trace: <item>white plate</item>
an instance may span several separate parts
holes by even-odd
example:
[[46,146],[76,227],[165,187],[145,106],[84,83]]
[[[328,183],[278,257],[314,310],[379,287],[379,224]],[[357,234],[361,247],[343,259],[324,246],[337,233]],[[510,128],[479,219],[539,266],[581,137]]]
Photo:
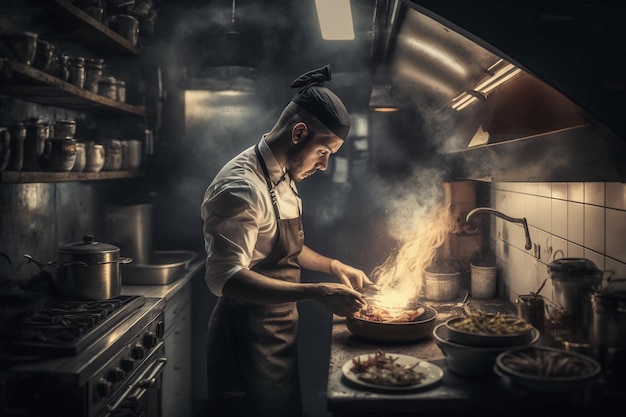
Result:
[[[353,358],[342,365],[342,372],[345,378],[358,385],[363,387],[393,391],[408,391],[425,388],[435,384],[443,378],[444,372],[441,368],[433,364],[415,357],[401,354],[385,353],[385,356],[390,356],[398,359],[394,362],[401,365],[407,365],[411,366],[419,362],[419,363],[414,369],[419,372],[423,373],[427,376],[420,382],[421,383],[403,386],[394,386],[373,384],[359,379],[357,374],[352,371],[353,365]],[[359,355],[360,361],[365,361],[370,357],[374,357],[375,353]]]

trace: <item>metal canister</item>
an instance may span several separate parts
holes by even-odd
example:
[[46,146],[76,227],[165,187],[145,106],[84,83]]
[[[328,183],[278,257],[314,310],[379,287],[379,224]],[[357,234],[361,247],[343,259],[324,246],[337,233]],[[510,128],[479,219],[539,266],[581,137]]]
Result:
[[568,341],[585,343],[589,342],[589,330],[591,323],[591,294],[601,288],[603,273],[592,261],[582,258],[560,258],[547,265],[552,282],[555,303],[564,309],[565,313],[561,325],[568,336]]
[[89,58],[85,60],[85,79],[84,88],[89,91],[94,93],[98,93],[98,83],[102,77],[103,73],[104,62],[103,59],[95,58]]
[[593,307],[592,324],[590,332],[590,342],[593,354],[602,365],[608,377],[626,378],[626,291],[606,290],[592,293],[592,303]]
[[110,76],[108,77],[103,77],[98,83],[98,94],[111,99],[116,100],[117,98],[117,83],[115,77]]
[[85,59],[82,57],[70,57],[68,60],[68,82],[80,88],[84,88],[85,78]]

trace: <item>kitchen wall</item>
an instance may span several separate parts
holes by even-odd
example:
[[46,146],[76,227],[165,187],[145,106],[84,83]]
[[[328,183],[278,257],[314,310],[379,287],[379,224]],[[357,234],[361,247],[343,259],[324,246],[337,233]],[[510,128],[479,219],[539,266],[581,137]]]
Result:
[[[527,294],[538,289],[544,279],[549,277],[546,265],[555,259],[566,257],[584,257],[594,262],[599,269],[606,271],[605,275],[620,278],[626,277],[626,183],[609,182],[496,182],[491,184],[491,207],[513,217],[526,217],[533,244],[539,246],[536,253],[524,249],[525,240],[523,230],[518,224],[507,222],[494,216],[491,222],[491,246],[498,259],[499,292],[514,302],[519,294]],[[541,294],[552,301],[552,288],[549,280]],[[604,280],[604,286],[609,284]]]

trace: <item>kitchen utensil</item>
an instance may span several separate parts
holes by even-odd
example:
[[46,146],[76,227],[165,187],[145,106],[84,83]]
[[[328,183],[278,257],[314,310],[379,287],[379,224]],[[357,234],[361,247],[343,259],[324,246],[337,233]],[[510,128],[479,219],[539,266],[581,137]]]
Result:
[[543,296],[531,292],[530,294],[519,295],[516,301],[517,305],[517,316],[525,320],[540,331],[543,334],[545,330],[545,301]]
[[64,138],[52,138],[45,141],[45,146],[43,154],[38,159],[39,166],[44,170],[58,172],[66,172],[72,169],[76,160],[76,140]]
[[[482,331],[469,331],[456,327],[459,323],[466,319],[466,317],[456,317],[447,320],[445,323],[450,341],[455,343],[474,346],[485,347],[492,347],[515,346],[527,343],[532,339],[532,326],[525,330],[505,333],[497,333]],[[494,315],[487,316],[487,318],[496,316]]]
[[610,379],[617,378],[623,381],[626,376],[626,291],[619,291],[608,288],[592,294],[592,323],[590,331],[590,345],[593,356],[601,363]]
[[103,168],[105,161],[105,151],[104,146],[100,144],[96,144],[92,142],[85,143],[86,153],[86,163],[84,171],[89,172],[99,172]]
[[134,265],[151,265],[153,260],[152,236],[153,224],[152,222],[153,204],[145,204],[121,205],[110,205],[105,208],[105,225],[106,223],[105,239],[112,244],[119,247],[125,253],[134,260]]
[[191,264],[199,256],[196,252],[180,250],[157,250],[152,253],[150,264],[141,264],[134,262],[123,267],[122,283],[125,285],[166,285],[176,281],[181,277],[184,272],[190,268]]
[[122,164],[122,145],[120,140],[114,139],[109,139],[104,142],[105,154],[105,160],[104,165],[102,168],[103,171],[116,171],[120,169]]
[[[367,382],[359,378],[357,374],[353,370],[354,365],[353,358],[343,364],[342,368],[342,373],[346,380],[358,387],[374,390],[383,390],[389,392],[405,392],[425,389],[433,386],[442,380],[444,376],[444,371],[439,367],[431,363],[412,356],[400,354],[388,354],[395,359],[394,363],[402,366],[413,367],[414,370],[421,373],[425,376],[423,380],[416,384],[401,386],[383,385]],[[362,361],[366,361],[375,354],[362,354],[354,358]]]
[[[486,347],[468,345],[452,342],[450,339],[449,330],[444,322],[435,327],[432,333],[436,343],[446,357],[446,362],[450,371],[459,375],[472,377],[489,375],[493,374],[494,364],[497,356],[512,347],[508,346]],[[540,339],[540,333],[534,328],[531,333],[532,337],[524,346],[535,344]]]
[[37,161],[38,157],[43,155],[45,143],[48,138],[49,130],[43,120],[36,118],[30,118],[24,122],[26,133],[24,143],[24,150],[22,171],[41,171]]
[[383,341],[410,341],[422,339],[430,335],[435,324],[437,313],[433,308],[425,304],[414,302],[406,308],[413,310],[423,307],[426,311],[412,322],[378,322],[352,317],[346,317],[346,324],[349,331],[355,335],[372,340]]
[[71,170],[71,171],[76,172],[82,172],[86,165],[86,148],[84,143],[76,142],[76,157],[75,162]]
[[1,35],[2,42],[9,53],[9,57],[18,62],[27,65],[31,65],[35,57],[37,46],[38,33],[35,33],[26,31],[18,32],[8,32]]
[[120,264],[126,264],[133,262],[131,258],[121,257],[119,247],[106,243],[96,242],[93,235],[85,235],[82,242],[75,242],[63,245],[58,248],[58,261],[49,263],[56,267],[57,289],[60,295],[67,298],[97,300],[114,298],[120,295],[122,283],[120,269]]
[[55,52],[55,46],[49,42],[44,40],[38,39],[37,42],[36,51],[32,66],[42,71],[47,71],[53,59]]
[[76,131],[76,121],[72,120],[57,120],[53,123],[54,137],[59,138],[64,138],[73,139],[75,135]]
[[[549,347],[539,346],[527,346],[514,349],[501,353],[495,360],[497,373],[511,379],[514,383],[532,391],[548,392],[569,391],[579,389],[600,374],[601,366],[598,362],[588,356],[577,353]],[[566,361],[570,366],[565,366]]]
[[568,329],[571,336],[570,341],[583,342],[588,342],[588,337],[591,320],[591,293],[600,290],[603,277],[603,271],[599,270],[592,261],[582,258],[559,258],[548,265],[549,274],[552,281],[555,303],[563,308],[566,312],[565,321],[561,324]]
[[425,297],[430,300],[437,301],[442,301],[454,299],[457,295],[460,287],[461,274],[460,274],[458,262],[454,261],[440,261],[431,264],[424,268]]

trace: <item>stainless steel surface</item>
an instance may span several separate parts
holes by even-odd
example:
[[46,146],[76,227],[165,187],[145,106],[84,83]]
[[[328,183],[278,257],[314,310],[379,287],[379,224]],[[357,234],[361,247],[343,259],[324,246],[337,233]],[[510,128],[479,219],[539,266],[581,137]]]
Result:
[[154,251],[152,258],[152,262],[147,264],[138,264],[134,263],[124,266],[122,270],[122,283],[125,285],[164,285],[172,283],[181,277],[183,273],[189,269],[193,261],[197,258],[198,254],[192,251],[178,250],[180,251],[173,250],[169,251]]
[[120,248],[126,256],[133,258],[135,264],[148,264],[152,263],[153,250],[152,246],[153,240],[152,234],[153,228],[153,204],[147,204],[119,205],[110,205],[105,208],[105,222],[106,226],[105,235],[105,239]]
[[[58,416],[79,415],[85,417],[104,417],[113,409],[119,406],[119,416],[131,415],[128,410],[148,416],[158,416],[158,409],[151,409],[148,402],[153,402],[160,388],[160,373],[165,360],[162,348],[164,331],[163,314],[165,299],[142,299],[143,304],[126,315],[116,326],[103,329],[98,328],[99,337],[95,338],[82,350],[74,355],[45,358],[35,356],[13,359],[8,362],[10,395],[8,403],[3,404],[3,416],[36,416],[43,415]],[[154,380],[154,385],[149,381],[142,381],[141,376],[151,376]]]
[[58,262],[51,262],[56,268],[56,287],[59,295],[76,299],[95,300],[114,298],[120,295],[122,282],[121,283],[120,264],[130,263],[133,259],[121,257],[119,247],[105,243],[96,242],[91,234],[83,237],[83,242],[76,242],[60,246],[58,250]]
[[592,261],[582,258],[560,258],[548,264],[548,270],[552,283],[554,303],[563,309],[565,313],[559,325],[566,331],[563,339],[571,342],[588,343],[592,316],[592,294],[600,289],[602,284],[603,272],[597,268]]

